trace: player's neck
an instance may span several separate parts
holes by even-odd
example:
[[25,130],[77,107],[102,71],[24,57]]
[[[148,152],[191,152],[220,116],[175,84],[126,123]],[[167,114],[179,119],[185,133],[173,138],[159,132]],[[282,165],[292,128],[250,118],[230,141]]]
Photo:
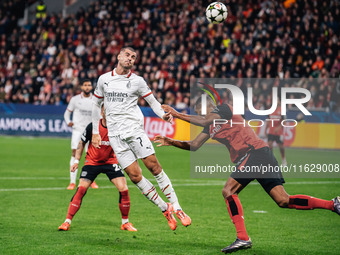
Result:
[[122,66],[118,64],[115,71],[118,75],[125,75],[129,73],[130,71],[130,69],[123,68]]

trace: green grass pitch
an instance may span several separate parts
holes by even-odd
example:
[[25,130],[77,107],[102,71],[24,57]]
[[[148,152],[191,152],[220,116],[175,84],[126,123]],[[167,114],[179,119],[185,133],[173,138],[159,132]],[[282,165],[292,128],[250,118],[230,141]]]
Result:
[[[173,183],[183,209],[192,219],[192,225],[186,228],[179,224],[176,231],[171,231],[164,217],[158,208],[150,203],[128,179],[131,201],[130,220],[139,231],[135,233],[120,230],[121,221],[118,206],[118,192],[103,174],[96,180],[100,188],[96,190],[89,190],[83,200],[82,206],[73,220],[70,230],[66,232],[57,231],[59,225],[64,221],[69,203],[74,191],[66,190],[69,180],[70,139],[42,138],[0,137],[0,199],[1,203],[0,218],[0,254],[221,254],[219,250],[233,242],[236,237],[235,229],[228,215],[227,208],[221,193],[224,181],[220,179],[190,179],[189,166],[189,152],[169,147],[156,148],[157,156]],[[243,206],[247,230],[253,241],[254,245],[252,249],[237,252],[237,254],[339,254],[340,228],[340,216],[327,210],[301,211],[279,208],[262,189],[260,185],[251,184],[239,195]],[[340,194],[340,179],[286,179],[286,191],[291,194],[305,194],[326,199],[331,199]],[[339,163],[340,151],[286,149],[288,162],[304,163],[311,159],[320,163]],[[143,166],[143,174],[155,184],[155,180]],[[266,213],[257,213],[253,211],[263,211]]]

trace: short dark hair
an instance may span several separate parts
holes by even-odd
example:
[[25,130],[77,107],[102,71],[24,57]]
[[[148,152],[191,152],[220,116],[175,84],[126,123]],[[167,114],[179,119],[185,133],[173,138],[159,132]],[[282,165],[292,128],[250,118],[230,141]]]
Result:
[[84,79],[81,81],[81,85],[82,85],[86,82],[90,82],[92,86],[92,81],[89,79]]
[[128,46],[126,47],[122,47],[120,51],[122,52],[126,50],[129,50],[135,52],[137,51],[133,48]]
[[122,47],[120,51],[120,53],[125,51],[128,50],[132,51],[132,52],[136,53],[136,57],[137,55],[137,53],[135,49],[131,47],[127,46],[128,47]]

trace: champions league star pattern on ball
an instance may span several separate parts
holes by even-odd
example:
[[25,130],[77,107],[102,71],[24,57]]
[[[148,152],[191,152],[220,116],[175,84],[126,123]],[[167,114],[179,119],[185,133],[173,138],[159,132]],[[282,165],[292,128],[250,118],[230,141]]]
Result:
[[227,8],[223,3],[219,2],[213,2],[207,7],[206,12],[206,17],[209,22],[214,24],[218,24],[224,21],[227,17],[228,13]]

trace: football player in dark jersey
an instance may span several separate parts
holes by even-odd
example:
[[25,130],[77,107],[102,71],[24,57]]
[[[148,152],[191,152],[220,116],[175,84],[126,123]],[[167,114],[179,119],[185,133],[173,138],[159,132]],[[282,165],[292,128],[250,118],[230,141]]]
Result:
[[[250,182],[256,179],[276,203],[283,208],[292,208],[302,210],[309,210],[319,208],[333,211],[340,215],[340,198],[339,196],[331,200],[324,200],[305,195],[288,195],[283,186],[284,181],[281,172],[269,171],[256,176],[241,170],[248,166],[252,166],[269,165],[274,167],[278,165],[277,161],[266,143],[257,136],[251,127],[247,126],[246,122],[241,115],[234,115],[232,107],[227,104],[220,105],[216,107],[212,100],[207,100],[207,114],[201,117],[201,100],[196,101],[195,110],[199,115],[189,115],[179,112],[167,105],[162,106],[165,111],[172,114],[175,117],[195,125],[204,127],[203,131],[192,141],[181,141],[162,136],[156,136],[155,142],[160,143],[156,146],[174,146],[182,149],[196,151],[210,138],[211,138],[225,145],[229,151],[232,162],[236,164],[236,171],[231,174],[224,186],[222,193],[225,199],[228,209],[229,214],[235,226],[237,234],[236,240],[230,245],[221,250],[222,252],[229,253],[241,249],[251,248],[252,242],[247,233],[245,226],[243,214],[243,209],[240,201],[238,195]],[[216,119],[222,119],[229,121],[224,124],[213,124]],[[238,123],[244,122],[245,125],[233,124],[232,126],[231,122]]]

